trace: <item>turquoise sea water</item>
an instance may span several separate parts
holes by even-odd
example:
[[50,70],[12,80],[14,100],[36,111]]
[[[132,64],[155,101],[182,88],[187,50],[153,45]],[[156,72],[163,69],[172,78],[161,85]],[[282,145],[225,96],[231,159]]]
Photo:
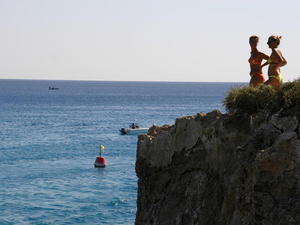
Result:
[[[173,124],[176,117],[195,114],[199,112],[206,112],[216,109],[224,111],[222,104],[225,93],[232,87],[242,85],[237,83],[178,83],[156,82],[99,82],[77,81],[44,81],[22,80],[0,80],[0,213],[0,224],[123,224],[134,224],[136,208],[137,179],[135,173],[135,161],[137,136],[120,135],[118,129],[127,126],[134,121],[144,127],[154,125]],[[94,168],[93,164],[100,144],[105,145],[105,156],[109,165],[105,169]],[[48,90],[49,86],[59,87],[59,90]]]

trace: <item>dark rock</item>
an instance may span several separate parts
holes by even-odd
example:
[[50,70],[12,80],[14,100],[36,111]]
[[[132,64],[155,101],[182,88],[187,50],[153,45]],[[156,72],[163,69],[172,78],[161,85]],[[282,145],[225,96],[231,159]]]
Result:
[[297,112],[289,109],[289,113],[282,112],[272,115],[256,114],[251,117],[247,115],[222,114],[218,110],[207,114],[201,113],[194,116],[188,116],[176,119],[175,125],[166,125],[162,127],[154,126],[149,130],[148,134],[139,136],[137,153],[136,170],[138,178],[138,197],[137,204],[136,225],[247,225],[266,224],[279,225],[300,224],[300,144]]

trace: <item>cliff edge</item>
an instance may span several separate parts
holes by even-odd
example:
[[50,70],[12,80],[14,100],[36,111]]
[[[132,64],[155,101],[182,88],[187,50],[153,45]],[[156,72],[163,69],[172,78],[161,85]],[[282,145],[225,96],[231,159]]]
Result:
[[206,114],[200,113],[194,116],[188,116],[176,119],[175,125],[166,125],[161,127],[153,126],[146,135],[139,135],[138,142],[136,169],[138,180],[138,191],[136,225],[250,225],[293,225],[300,224],[300,129],[298,123],[300,116],[296,110],[282,110],[271,115],[264,113],[258,113],[253,116],[230,114],[223,114],[217,110]]

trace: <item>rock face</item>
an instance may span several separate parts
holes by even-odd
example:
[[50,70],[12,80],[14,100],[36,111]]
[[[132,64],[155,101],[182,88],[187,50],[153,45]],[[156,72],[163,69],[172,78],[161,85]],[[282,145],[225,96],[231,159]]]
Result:
[[138,179],[138,197],[137,204],[136,225],[251,225],[300,225],[300,131],[298,126],[299,116],[296,111],[292,112],[279,112],[273,115],[260,114],[252,117],[223,114],[217,111],[206,114],[200,113],[194,116],[189,116],[177,119],[175,125],[158,127],[153,126],[147,135],[139,135],[136,168]]

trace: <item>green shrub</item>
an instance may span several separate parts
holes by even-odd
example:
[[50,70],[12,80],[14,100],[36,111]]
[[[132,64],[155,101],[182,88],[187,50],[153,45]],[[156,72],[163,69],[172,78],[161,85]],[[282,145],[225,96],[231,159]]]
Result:
[[282,85],[282,86],[280,89],[280,93],[283,103],[284,107],[292,107],[296,106],[296,107],[300,106],[300,81],[299,79],[292,82],[288,82]]
[[246,113],[251,115],[260,112],[273,112],[277,111],[282,108],[299,107],[300,105],[300,80],[294,80],[296,81],[284,83],[279,89],[275,89],[270,86],[262,85],[256,88],[248,87],[232,88],[227,95],[224,100],[224,105],[227,111],[237,113]]
[[260,85],[258,88],[248,87],[232,88],[227,95],[224,100],[224,104],[226,108],[229,112],[246,113],[251,115],[260,111],[264,111],[274,107],[273,105],[277,100],[278,96],[277,94],[277,90],[269,86],[264,85]]

